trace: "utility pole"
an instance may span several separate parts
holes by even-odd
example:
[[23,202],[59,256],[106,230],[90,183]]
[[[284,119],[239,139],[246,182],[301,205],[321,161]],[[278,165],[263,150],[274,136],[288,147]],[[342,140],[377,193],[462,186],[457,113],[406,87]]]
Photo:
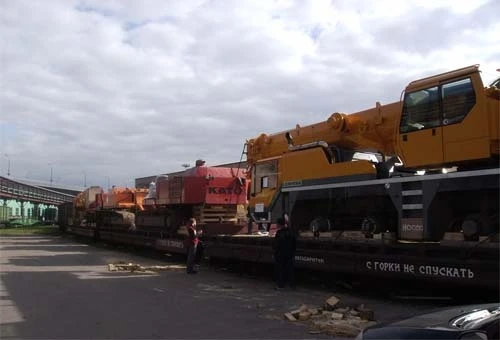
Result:
[[10,158],[8,154],[3,155],[7,158],[8,162],[7,176],[9,177],[10,175]]
[[53,168],[52,163],[48,163],[48,164],[50,167],[50,184],[52,187],[53,179]]

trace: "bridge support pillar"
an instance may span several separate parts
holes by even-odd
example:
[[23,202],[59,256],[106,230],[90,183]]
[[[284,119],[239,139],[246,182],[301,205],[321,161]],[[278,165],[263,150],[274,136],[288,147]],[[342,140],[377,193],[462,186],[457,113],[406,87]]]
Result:
[[24,207],[25,201],[21,200],[20,201],[20,205],[21,205],[20,207],[21,219],[23,223],[25,220],[25,212]]
[[40,208],[38,203],[34,203],[33,211],[33,215],[32,218],[39,220],[40,220]]

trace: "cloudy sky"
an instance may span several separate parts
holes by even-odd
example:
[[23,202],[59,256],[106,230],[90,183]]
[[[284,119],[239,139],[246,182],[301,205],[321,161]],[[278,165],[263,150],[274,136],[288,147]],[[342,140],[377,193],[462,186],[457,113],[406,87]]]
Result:
[[486,84],[500,75],[495,70],[500,68],[500,2],[495,0],[423,0],[407,1],[313,0],[309,1],[263,0],[143,0],[139,1],[1,0],[0,5],[0,175],[6,176],[9,162],[11,177],[49,181],[51,169],[54,183],[82,186],[85,178],[87,185],[132,185],[134,178],[181,170],[184,163],[192,164],[201,157],[211,165],[239,161],[245,140],[264,132],[269,133],[325,120],[332,112],[353,112],[372,107],[377,100],[386,103],[398,100],[403,88],[412,79],[473,64],[480,64]]

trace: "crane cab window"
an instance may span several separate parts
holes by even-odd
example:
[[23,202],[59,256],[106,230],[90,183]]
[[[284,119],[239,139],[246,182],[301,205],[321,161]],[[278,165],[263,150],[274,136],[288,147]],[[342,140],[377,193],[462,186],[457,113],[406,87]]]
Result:
[[439,95],[438,86],[405,94],[403,113],[400,126],[400,133],[405,133],[430,128],[439,126],[440,124]]
[[413,92],[406,94],[404,101],[403,112],[400,127],[400,133],[406,133],[414,131],[446,125],[460,123],[476,104],[476,98],[472,82],[470,78],[466,78],[426,89]]
[[466,78],[450,83],[442,85],[442,94],[443,116],[443,125],[448,125],[461,122],[476,103],[475,95],[472,83],[470,78]]
[[261,178],[261,187],[264,188],[269,188],[269,177],[267,176]]
[[269,162],[264,162],[256,165],[253,170],[254,171],[253,176],[256,180],[251,182],[253,183],[252,188],[253,193],[258,193],[265,189],[269,188],[273,189],[277,187],[277,161],[267,161]]

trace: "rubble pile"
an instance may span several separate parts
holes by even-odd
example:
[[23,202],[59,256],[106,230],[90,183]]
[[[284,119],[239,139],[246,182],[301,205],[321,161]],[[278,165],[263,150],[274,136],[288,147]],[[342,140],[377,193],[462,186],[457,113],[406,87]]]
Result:
[[121,262],[113,264],[108,264],[108,271],[120,271],[139,272],[143,273],[152,272],[157,272],[166,270],[181,269],[186,268],[178,265],[156,266],[158,265],[152,266],[142,266],[138,264]]
[[342,305],[337,297],[332,296],[325,301],[324,306],[318,307],[311,307],[304,305],[297,309],[284,314],[285,319],[292,322],[302,322],[307,323],[310,327],[309,333],[314,334],[324,333],[335,336],[356,337],[360,331],[365,328],[376,324],[373,310],[367,308],[362,304],[355,307]]

